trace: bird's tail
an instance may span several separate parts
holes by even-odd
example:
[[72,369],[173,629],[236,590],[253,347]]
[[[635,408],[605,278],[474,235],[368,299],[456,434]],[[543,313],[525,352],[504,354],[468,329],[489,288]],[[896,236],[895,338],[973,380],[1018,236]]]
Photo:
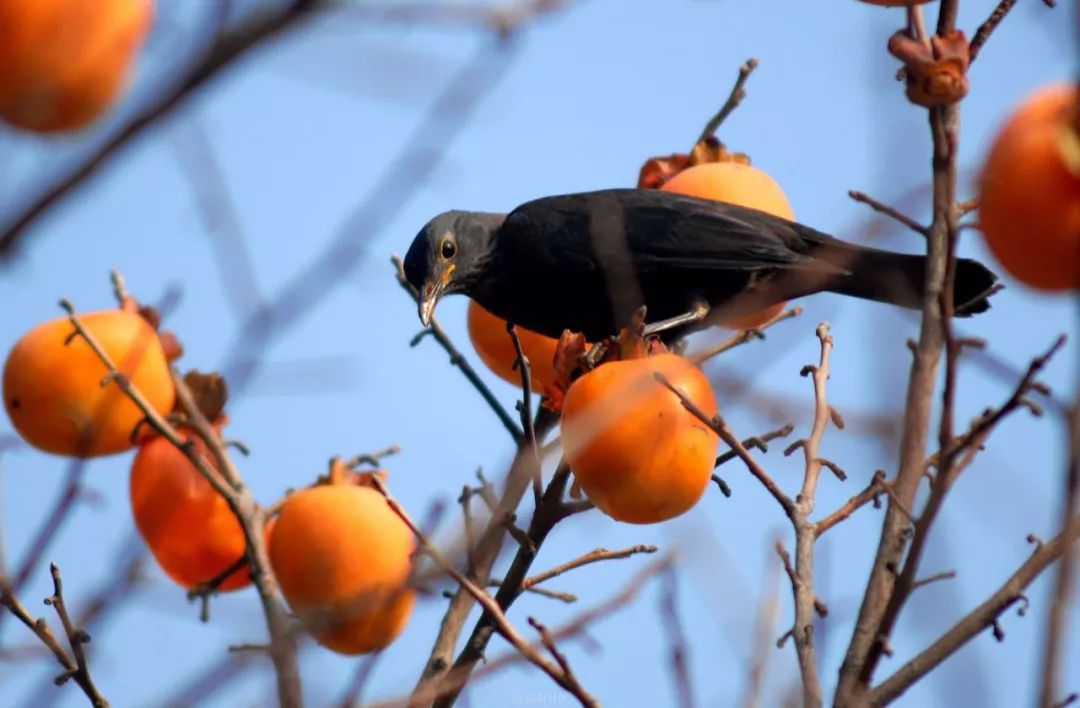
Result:
[[[903,254],[838,242],[833,242],[813,255],[847,271],[828,282],[827,289],[834,292],[916,309],[920,308],[926,280],[926,256]],[[997,277],[979,262],[969,259],[957,259],[954,291],[955,316],[965,317],[986,311],[990,306],[988,298],[997,288]]]

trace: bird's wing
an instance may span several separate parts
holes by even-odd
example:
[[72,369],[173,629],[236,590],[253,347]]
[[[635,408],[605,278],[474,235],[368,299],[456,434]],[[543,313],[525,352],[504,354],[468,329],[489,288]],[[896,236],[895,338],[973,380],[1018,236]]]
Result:
[[544,198],[522,205],[508,216],[503,230],[533,257],[562,269],[585,270],[622,268],[644,271],[669,269],[708,270],[754,270],[773,268],[844,272],[807,254],[808,246],[798,225],[759,211],[730,204],[691,198],[655,190],[606,190],[602,191]]

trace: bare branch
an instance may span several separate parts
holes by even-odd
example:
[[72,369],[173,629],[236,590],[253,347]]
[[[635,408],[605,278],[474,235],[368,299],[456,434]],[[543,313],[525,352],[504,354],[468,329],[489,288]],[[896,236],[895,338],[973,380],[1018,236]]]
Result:
[[569,571],[589,564],[608,560],[621,559],[640,553],[649,554],[654,553],[659,549],[652,545],[638,545],[615,551],[611,551],[601,548],[596,549],[568,562],[551,569],[525,579],[522,586],[527,589],[563,574]]
[[670,654],[670,665],[675,685],[676,703],[681,708],[692,708],[695,704],[693,691],[689,673],[687,642],[677,608],[677,578],[674,568],[669,566],[665,572],[660,604],[661,617],[668,639]]
[[767,322],[758,327],[742,330],[721,342],[688,355],[689,359],[699,365],[714,357],[738,347],[751,341],[765,339],[764,331],[779,323],[800,316],[804,309],[800,306],[796,306],[786,310]]
[[0,603],[7,607],[11,613],[31,631],[35,634],[44,646],[53,654],[64,669],[62,676],[66,680],[72,677],[77,677],[78,666],[61,644],[49,627],[44,618],[35,619],[14,594],[11,587],[6,581],[0,583]]
[[[772,431],[767,432],[761,435],[744,439],[742,442],[743,447],[749,450],[757,449],[764,453],[768,453],[768,443],[774,440],[786,437],[792,433],[795,426],[791,423],[787,423],[782,427]],[[738,458],[738,454],[731,450],[728,450],[717,457],[714,464],[714,468],[718,467]]]
[[389,493],[382,481],[374,476],[372,481],[376,488],[385,498],[390,507],[410,529],[418,540],[421,551],[431,557],[441,569],[463,588],[484,608],[486,615],[491,617],[497,631],[529,661],[546,673],[558,684],[577,698],[583,706],[599,706],[596,700],[582,688],[576,680],[567,674],[562,668],[543,657],[538,650],[521,636],[508,620],[498,602],[483,589],[475,584],[453,566],[432,543],[401,506]]
[[819,538],[827,531],[834,526],[850,517],[854,512],[868,503],[875,500],[878,496],[884,492],[884,472],[879,470],[874,475],[867,487],[852,497],[838,509],[816,523],[815,528],[815,535]]
[[108,702],[95,686],[90,675],[83,645],[90,641],[90,636],[83,629],[76,627],[69,614],[63,595],[63,585],[59,567],[53,562],[50,567],[54,590],[53,595],[45,599],[45,604],[52,606],[56,612],[64,629],[76,667],[57,678],[57,684],[61,684],[70,678],[76,681],[86,694],[92,705],[98,708],[107,708]]
[[[633,601],[649,580],[663,572],[675,559],[670,555],[658,559],[638,572],[624,588],[607,600],[584,611],[556,630],[548,631],[552,641],[559,642],[583,635],[587,627],[621,609]],[[514,650],[487,661],[484,666],[472,673],[456,668],[447,673],[441,685],[437,686],[428,684],[407,698],[377,703],[379,708],[426,704],[443,698],[453,692],[459,691],[471,674],[476,680],[492,675],[509,666],[527,660],[518,651]],[[543,648],[537,642],[534,648]]]
[[717,113],[706,124],[696,142],[700,142],[713,135],[730,114],[735,110],[746,96],[745,85],[750,75],[756,68],[758,64],[758,59],[752,57],[741,65],[736,81],[726,101]]
[[[1063,657],[1066,651],[1066,636],[1068,632],[1070,606],[1074,600],[1073,593],[1076,553],[1067,542],[1055,580],[1052,600],[1045,627],[1039,706],[1049,706],[1059,699]],[[1062,529],[1067,529],[1070,521],[1080,518],[1080,389],[1077,398],[1068,418],[1068,448],[1061,506]]]
[[522,398],[520,405],[520,413],[522,428],[524,432],[523,444],[530,448],[535,458],[532,477],[532,485],[534,500],[534,507],[539,507],[543,493],[543,486],[541,470],[541,454],[538,446],[534,424],[532,404],[532,374],[530,362],[523,349],[514,324],[507,321],[507,331],[516,352],[516,359],[514,363],[514,368],[518,369],[521,378]]
[[91,333],[87,331],[75,314],[70,302],[63,300],[60,305],[68,312],[68,317],[77,335],[83,338],[110,372],[103,384],[115,383],[143,414],[148,424],[185,455],[198,471],[225,500],[238,520],[244,532],[253,581],[261,601],[271,640],[270,651],[278,683],[279,699],[283,706],[298,706],[302,704],[295,638],[290,629],[291,621],[277,593],[276,582],[271,573],[265,544],[264,515],[241,478],[230,457],[226,446],[200,411],[182,378],[174,372],[172,376],[178,404],[186,417],[188,425],[195,431],[211,453],[212,463],[206,459],[192,442],[182,437],[149,403],[138,389],[116,367]]
[[932,670],[980,632],[993,626],[999,616],[1009,607],[1022,599],[1024,589],[1044,570],[1064,553],[1069,545],[1080,536],[1080,517],[1074,517],[1069,526],[1058,535],[1038,548],[1020,568],[989,598],[945,632],[926,649],[869,692],[868,701],[869,705],[883,705],[894,700],[902,694],[913,684]]
[[668,378],[658,371],[653,377],[659,382],[678,396],[683,405],[689,412],[716,432],[744,463],[753,475],[761,482],[789,516],[794,513],[794,503],[780,488],[771,477],[756,461],[733,433],[721,416],[711,417],[706,414],[683,392],[672,384]]
[[[456,347],[434,317],[425,331],[430,333],[450,357],[450,363],[458,368],[489,406],[518,445],[525,435],[518,424],[502,405],[497,398],[480,377],[476,371]],[[395,254],[390,258],[396,269],[398,284],[417,302],[419,295],[405,277],[403,261]]]
[[376,651],[362,658],[358,663],[348,686],[339,703],[340,708],[354,708],[359,705],[363,690],[371,676],[378,661],[383,655],[381,651]]
[[848,194],[854,200],[866,204],[876,211],[889,217],[925,237],[929,235],[929,228],[919,223],[915,220],[902,212],[875,199],[862,192],[854,190],[849,190]]

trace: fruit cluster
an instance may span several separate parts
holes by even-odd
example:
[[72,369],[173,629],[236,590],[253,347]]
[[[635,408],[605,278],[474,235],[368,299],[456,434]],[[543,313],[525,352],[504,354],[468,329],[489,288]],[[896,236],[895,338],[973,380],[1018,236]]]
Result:
[[[226,423],[224,382],[218,376],[193,373],[177,380],[170,364],[181,352],[172,335],[157,331],[157,315],[125,295],[119,308],[52,320],[34,328],[15,343],[4,366],[2,395],[5,409],[16,431],[31,445],[49,453],[80,458],[101,457],[137,448],[130,470],[130,509],[139,532],[165,575],[185,589],[199,593],[235,591],[252,583],[247,559],[251,545],[234,509],[192,460],[202,460],[219,483],[224,479],[208,444],[173,406],[182,385],[210,424],[212,442],[223,447],[221,432]],[[414,548],[413,534],[370,483],[371,473],[353,473],[343,461],[334,459],[329,475],[313,486],[289,495],[264,525],[271,567],[285,598],[310,633],[322,644],[345,655],[384,648],[402,631],[411,613],[415,593],[408,586]],[[174,421],[181,446],[153,430],[125,390],[129,384],[152,411]]]
[[[546,405],[561,410],[562,446],[578,486],[600,510],[614,519],[630,523],[656,523],[685,513],[701,498],[711,479],[718,443],[717,435],[687,410],[676,395],[655,381],[656,374],[662,374],[706,414],[715,415],[718,407],[710,383],[695,363],[669,351],[650,352],[650,346],[621,347],[596,367],[576,377],[560,369],[574,366],[577,359],[559,364],[567,349],[555,339],[515,326],[521,349],[530,364],[532,388],[544,394]],[[747,155],[729,152],[717,139],[707,136],[688,153],[652,158],[642,166],[637,186],[743,205],[794,221],[794,213],[783,191],[769,174],[751,165]],[[522,377],[515,367],[519,355],[504,321],[470,300],[468,312],[468,332],[480,359],[498,376],[520,387]],[[787,303],[780,302],[758,312],[721,323],[728,328],[743,330],[758,328],[779,317]],[[585,342],[576,342],[579,351],[584,351]]]

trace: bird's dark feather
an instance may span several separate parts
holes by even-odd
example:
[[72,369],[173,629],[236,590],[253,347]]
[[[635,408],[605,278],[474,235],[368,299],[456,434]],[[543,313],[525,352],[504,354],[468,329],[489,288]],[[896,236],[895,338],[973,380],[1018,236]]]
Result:
[[[647,305],[650,322],[680,315],[705,302],[712,310],[712,322],[745,314],[775,303],[825,290],[912,307],[921,301],[926,257],[888,252],[843,242],[812,228],[750,208],[655,190],[616,189],[541,198],[521,205],[495,225],[487,214],[484,235],[463,246],[464,263],[483,264],[462,269],[460,290],[500,317],[552,337],[566,329],[583,332],[594,340],[616,333],[642,303]],[[978,263],[962,259],[958,262],[956,296],[958,313],[977,312],[988,307],[985,298],[996,282],[995,276]]]

